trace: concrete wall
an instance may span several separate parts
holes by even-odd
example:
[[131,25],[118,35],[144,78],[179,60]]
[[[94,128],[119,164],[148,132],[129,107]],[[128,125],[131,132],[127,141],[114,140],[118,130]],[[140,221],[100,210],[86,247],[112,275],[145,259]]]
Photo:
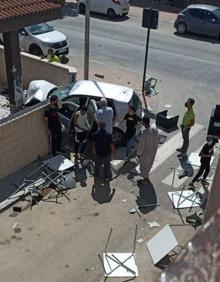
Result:
[[[48,63],[47,59],[43,59],[43,60],[36,56],[23,52],[21,52],[22,76],[24,89],[28,87],[30,81],[33,80],[43,79],[55,84],[59,86],[63,86],[76,79],[77,70],[73,67],[61,64],[55,63]],[[0,46],[0,83],[3,87],[7,87],[7,81],[6,76],[5,65],[4,50],[2,46]]]
[[21,168],[37,159],[38,155],[42,156],[49,152],[49,148],[48,137],[45,129],[44,122],[44,114],[45,108],[47,103],[45,102],[40,108],[32,107],[22,111],[0,122],[0,179],[1,179],[20,169]]

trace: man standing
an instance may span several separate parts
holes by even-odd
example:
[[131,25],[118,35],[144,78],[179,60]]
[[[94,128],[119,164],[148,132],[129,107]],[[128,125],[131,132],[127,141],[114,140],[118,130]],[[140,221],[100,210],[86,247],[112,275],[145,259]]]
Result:
[[142,119],[135,114],[135,110],[133,107],[129,106],[128,111],[129,112],[125,115],[124,119],[126,122],[126,131],[125,135],[127,144],[126,153],[126,155],[124,159],[125,161],[128,160],[130,154],[135,141],[136,127],[137,125],[141,120]]
[[[80,107],[80,110],[75,113],[73,117],[73,123],[75,130],[75,157],[81,159],[79,158],[83,159],[84,158],[83,154],[85,150],[87,143],[88,132],[87,121],[87,106],[84,105]],[[81,144],[81,149],[79,152],[80,146]]]
[[101,98],[100,103],[100,107],[101,107],[98,111],[96,115],[96,118],[97,124],[100,124],[100,122],[104,122],[105,124],[105,129],[108,134],[112,134],[113,126],[113,120],[114,116],[113,114],[113,110],[112,108],[107,106],[107,99],[105,98]]
[[45,111],[44,118],[45,124],[48,131],[48,134],[49,136],[52,149],[52,155],[55,156],[56,156],[57,151],[61,151],[62,136],[61,123],[59,118],[58,109],[58,98],[56,95],[52,95],[50,98],[50,103],[49,108]]
[[157,152],[158,146],[158,132],[156,128],[151,128],[150,125],[150,118],[145,116],[142,120],[143,125],[145,128],[140,138],[140,142],[137,149],[137,155],[139,159],[140,163],[140,174],[143,179],[139,180],[137,184],[147,184],[149,181],[149,174],[151,169]]
[[181,126],[182,133],[183,143],[182,147],[176,150],[181,153],[176,156],[181,159],[181,158],[185,157],[189,146],[189,133],[192,126],[194,125],[195,121],[195,115],[194,111],[193,106],[195,102],[194,99],[190,98],[189,98],[185,104],[185,106],[187,109],[187,110],[184,115],[183,118]]
[[111,163],[110,165],[111,159],[111,155],[114,151],[114,146],[112,140],[111,134],[107,134],[109,133],[105,130],[105,123],[100,121],[99,126],[99,131],[94,137],[92,144],[92,150],[94,155],[96,155],[95,164],[95,173],[94,178],[97,179],[99,178],[100,170],[100,169],[103,163],[104,167],[104,181],[107,182],[111,180],[112,178]]
[[195,187],[194,184],[197,180],[198,182],[199,177],[203,175],[203,177],[201,181],[202,183],[207,184],[206,179],[210,171],[210,166],[211,158],[214,152],[213,146],[219,141],[215,138],[210,136],[207,137],[207,142],[203,147],[200,153],[199,152],[201,166],[198,172],[189,185],[190,186],[192,187],[191,190],[194,190]]

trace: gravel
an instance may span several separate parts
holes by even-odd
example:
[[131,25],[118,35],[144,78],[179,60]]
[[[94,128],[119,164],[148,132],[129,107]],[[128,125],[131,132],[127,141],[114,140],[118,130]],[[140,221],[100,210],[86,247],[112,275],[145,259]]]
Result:
[[0,119],[2,119],[8,117],[10,114],[9,102],[6,97],[5,97],[1,95],[0,96]]

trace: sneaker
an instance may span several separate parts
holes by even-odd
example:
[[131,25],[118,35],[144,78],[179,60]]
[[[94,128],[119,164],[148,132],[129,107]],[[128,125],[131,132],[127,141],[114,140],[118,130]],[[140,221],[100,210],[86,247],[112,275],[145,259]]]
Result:
[[177,150],[176,148],[176,151],[182,153],[182,148],[178,148]]

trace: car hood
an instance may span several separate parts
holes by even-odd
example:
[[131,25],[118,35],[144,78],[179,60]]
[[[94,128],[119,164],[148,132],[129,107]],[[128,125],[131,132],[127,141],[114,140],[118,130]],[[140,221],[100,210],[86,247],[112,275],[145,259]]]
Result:
[[44,33],[36,35],[32,35],[36,38],[45,43],[55,43],[66,40],[66,36],[63,34],[57,31],[52,31],[50,32]]
[[32,99],[36,99],[40,101],[41,102],[46,100],[50,91],[57,88],[57,86],[47,81],[43,80],[34,80],[36,81],[31,81],[25,95],[25,104],[26,104],[30,103]]

